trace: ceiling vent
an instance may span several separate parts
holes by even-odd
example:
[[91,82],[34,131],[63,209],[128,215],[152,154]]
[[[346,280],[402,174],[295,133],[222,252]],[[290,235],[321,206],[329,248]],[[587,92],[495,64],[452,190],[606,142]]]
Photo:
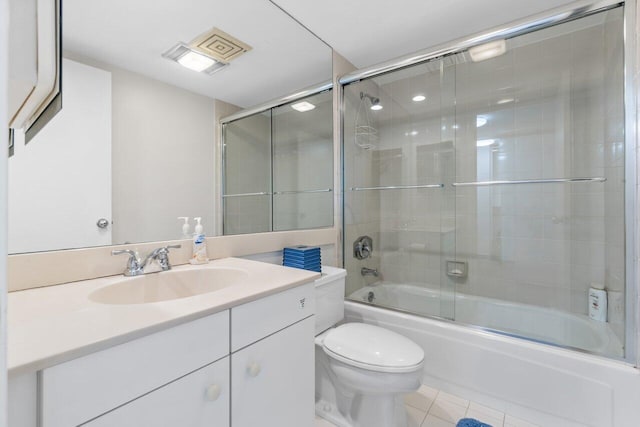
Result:
[[197,37],[189,43],[190,47],[224,63],[227,63],[252,49],[250,46],[233,37],[225,32],[217,28],[214,28],[209,31]]

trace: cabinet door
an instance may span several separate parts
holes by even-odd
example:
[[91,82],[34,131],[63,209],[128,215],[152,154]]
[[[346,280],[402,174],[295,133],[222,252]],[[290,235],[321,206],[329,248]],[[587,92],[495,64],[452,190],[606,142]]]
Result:
[[232,412],[233,427],[275,426],[280,427],[312,427],[314,420],[314,332],[315,316],[311,316],[231,355],[232,389]]
[[229,356],[181,378],[89,422],[82,425],[90,427],[139,427],[143,426],[164,427],[229,427]]

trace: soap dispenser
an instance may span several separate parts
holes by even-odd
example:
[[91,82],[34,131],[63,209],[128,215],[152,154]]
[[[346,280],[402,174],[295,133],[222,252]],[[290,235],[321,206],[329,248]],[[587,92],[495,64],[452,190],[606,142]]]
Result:
[[192,236],[190,232],[189,217],[178,217],[179,220],[184,220],[184,224],[182,226],[182,239],[188,239],[192,238]]
[[191,264],[202,264],[208,262],[207,253],[206,243],[206,239],[201,222],[201,217],[195,217],[194,220],[196,221],[195,232],[193,236],[193,252],[190,261]]

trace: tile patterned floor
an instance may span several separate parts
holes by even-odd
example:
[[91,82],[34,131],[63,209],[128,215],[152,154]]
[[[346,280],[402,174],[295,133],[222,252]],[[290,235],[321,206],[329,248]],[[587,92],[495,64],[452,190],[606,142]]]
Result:
[[[538,427],[538,426],[503,413],[499,411],[423,385],[417,392],[405,396],[405,402],[408,412],[408,427],[454,427],[461,418],[473,418],[495,427]],[[336,427],[323,419],[317,417],[315,427]]]

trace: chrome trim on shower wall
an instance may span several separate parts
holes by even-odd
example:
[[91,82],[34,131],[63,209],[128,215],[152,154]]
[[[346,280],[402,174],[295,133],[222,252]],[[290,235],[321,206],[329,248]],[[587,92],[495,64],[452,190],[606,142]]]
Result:
[[573,183],[596,182],[606,182],[606,177],[594,177],[592,178],[562,178],[542,179],[520,180],[483,181],[475,182],[456,182],[452,183],[452,186],[457,187],[471,187],[500,185],[521,184],[535,184],[558,183]]
[[426,184],[424,185],[416,185],[394,186],[372,187],[351,187],[350,190],[353,191],[379,190],[393,190],[400,189],[398,190],[411,189],[436,188],[443,188],[445,184]]
[[638,6],[636,0],[630,0],[625,3],[624,16],[624,92],[625,126],[625,262],[625,361],[636,366],[640,365],[640,354],[638,336],[640,321],[638,310],[638,258],[637,247],[639,239],[638,230],[638,171],[637,154],[638,132],[637,124],[638,104],[638,90],[637,77],[640,73],[640,69],[637,63]]
[[333,88],[333,83],[331,81],[308,87],[291,94],[245,109],[226,117],[220,119],[220,123],[225,124],[256,114],[266,111],[272,108],[276,107],[310,96],[329,90]]
[[511,38],[522,34],[586,16],[590,14],[618,6],[625,2],[618,0],[602,0],[598,1],[586,0],[573,3],[567,6],[556,8],[549,11],[529,16],[529,17],[476,34],[432,47],[413,54],[397,58],[347,74],[339,79],[339,83],[343,85],[412,65],[463,51],[473,46],[499,39]]

